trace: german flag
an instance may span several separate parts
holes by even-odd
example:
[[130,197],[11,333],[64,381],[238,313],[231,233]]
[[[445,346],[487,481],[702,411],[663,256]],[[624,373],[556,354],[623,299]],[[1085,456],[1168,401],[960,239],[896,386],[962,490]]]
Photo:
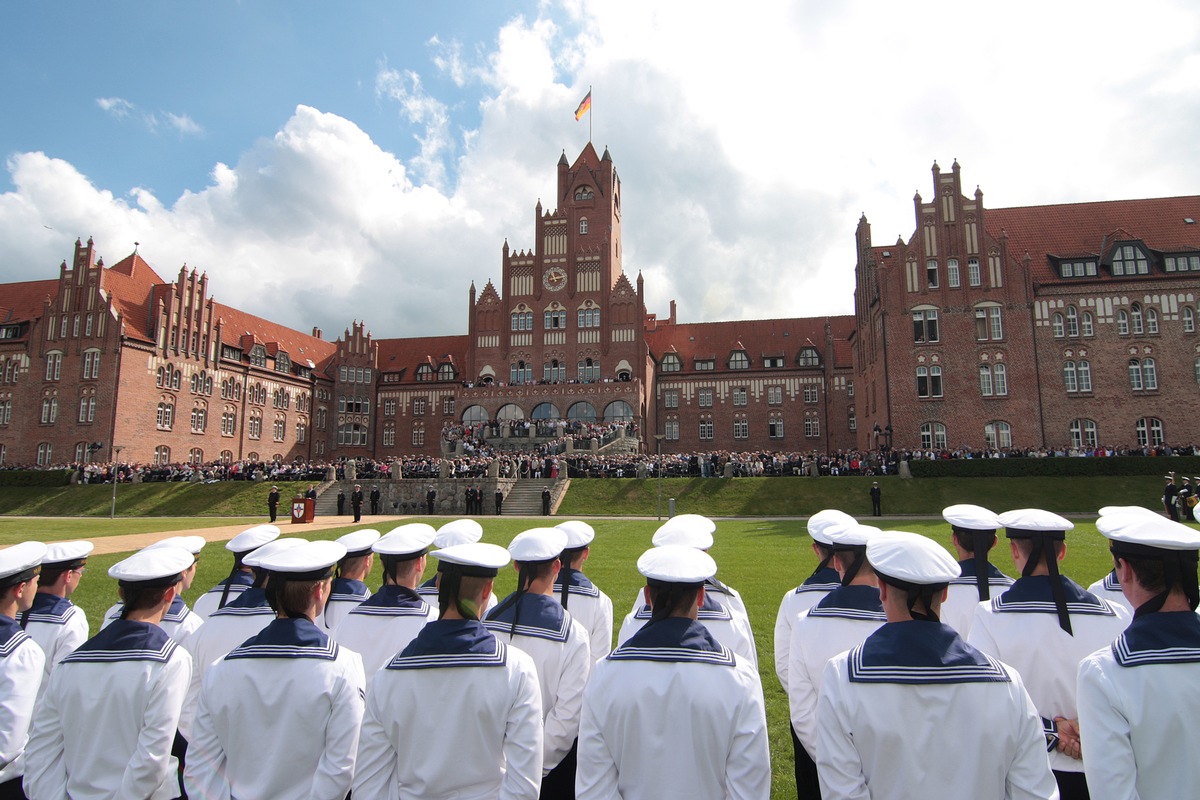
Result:
[[575,118],[577,121],[581,119],[583,115],[589,111],[591,107],[591,89],[579,104],[575,112]]

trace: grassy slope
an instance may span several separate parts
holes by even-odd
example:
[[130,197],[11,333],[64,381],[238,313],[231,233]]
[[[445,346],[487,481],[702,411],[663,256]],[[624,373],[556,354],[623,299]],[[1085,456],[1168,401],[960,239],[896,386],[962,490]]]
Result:
[[[232,481],[207,485],[198,483],[148,483],[117,486],[116,514],[121,517],[174,516],[228,516],[235,517],[265,515],[269,485]],[[50,489],[15,487],[0,487],[0,514],[30,516],[93,516],[108,517],[112,506],[113,487],[109,485],[81,485]],[[286,484],[283,488],[285,498],[289,496]]]

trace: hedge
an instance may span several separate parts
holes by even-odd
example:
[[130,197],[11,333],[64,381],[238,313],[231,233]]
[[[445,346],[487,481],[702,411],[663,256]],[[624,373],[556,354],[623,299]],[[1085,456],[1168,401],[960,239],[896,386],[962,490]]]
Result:
[[1179,476],[1200,476],[1200,456],[1141,457],[1137,456],[1117,457],[1024,457],[932,460],[914,460],[909,462],[912,475],[917,478],[970,477],[1067,477],[1165,475],[1173,471]]
[[0,486],[11,487],[55,487],[69,485],[71,477],[75,471],[69,469],[65,470],[0,470]]

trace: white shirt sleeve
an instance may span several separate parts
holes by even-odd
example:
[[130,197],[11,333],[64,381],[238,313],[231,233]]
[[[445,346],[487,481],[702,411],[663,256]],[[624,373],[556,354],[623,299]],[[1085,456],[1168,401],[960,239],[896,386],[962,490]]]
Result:
[[1120,709],[1117,693],[1094,655],[1082,660],[1078,671],[1077,702],[1081,740],[1086,762],[1087,780],[1090,794],[1097,800],[1112,798],[1135,800],[1139,797],[1136,787],[1137,766],[1132,744],[1130,723]]
[[37,719],[33,723],[29,741],[26,747],[26,770],[24,778],[24,790],[30,800],[60,800],[67,797],[67,776],[64,753],[64,735],[56,697],[54,675],[39,702]]
[[621,800],[618,789],[618,776],[615,761],[604,739],[598,718],[603,709],[597,710],[597,705],[605,703],[603,697],[597,697],[593,681],[585,692],[580,725],[576,780],[576,800]]
[[611,652],[614,622],[612,601],[607,595],[601,592],[597,600],[597,614],[590,635],[590,650],[593,663],[600,661]]
[[756,668],[744,670],[751,687],[739,709],[739,713],[735,723],[735,733],[726,764],[726,790],[731,800],[769,800],[771,788],[771,775],[770,756],[765,709],[760,677]]
[[818,764],[818,774],[823,800],[871,800],[860,755],[854,745],[852,728],[840,698],[841,678],[840,670],[845,668],[846,658],[838,655],[825,666],[816,715],[820,757]]
[[191,672],[191,657],[179,647],[163,667],[155,673],[155,681],[150,690],[135,748],[126,767],[117,793],[118,797],[151,797],[168,777],[172,766],[171,749]]
[[7,658],[8,662],[0,673],[0,771],[5,769],[25,751],[36,697],[44,674],[45,656],[42,649],[30,638],[20,645]]
[[791,638],[787,692],[789,703],[791,724],[801,742],[810,756],[815,759],[817,744],[817,726],[816,722],[817,702],[817,687],[808,671],[807,663],[802,657],[803,646],[801,632],[802,626],[793,625]]
[[[372,690],[365,706],[356,761],[352,794],[363,797],[376,798],[383,800],[395,800],[398,796],[397,755],[381,721],[387,712],[378,708],[379,693]],[[378,673],[371,680],[376,680]]]
[[[539,796],[543,763],[543,734],[541,692],[536,671],[531,659],[522,652],[526,665],[517,671],[513,678],[516,682],[514,702],[508,718],[503,749],[506,765],[506,769],[498,800],[536,800]],[[509,659],[514,658],[514,647],[509,652]]]
[[353,779],[365,704],[365,678],[361,658],[358,654],[341,647],[339,661],[346,657],[345,669],[337,681],[331,708],[331,714],[325,730],[325,744],[313,780],[311,796],[315,800],[323,798],[341,798],[350,792]]
[[578,736],[583,691],[589,676],[592,663],[585,631],[577,622],[571,621],[571,633],[564,644],[563,663],[553,707],[547,710],[544,724],[543,771],[557,766],[571,749]]
[[774,631],[774,647],[775,669],[778,679],[786,692],[788,686],[788,677],[791,631],[794,623],[793,614],[790,613],[788,599],[795,590],[790,590],[783,596],[777,615]]

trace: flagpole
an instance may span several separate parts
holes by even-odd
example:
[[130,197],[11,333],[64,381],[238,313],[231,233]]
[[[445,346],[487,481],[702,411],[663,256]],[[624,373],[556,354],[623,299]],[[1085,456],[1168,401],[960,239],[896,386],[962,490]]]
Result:
[[[592,119],[593,115],[591,107],[589,105],[589,145],[592,140]],[[593,86],[589,85],[589,98],[592,93],[592,87]],[[594,97],[592,103],[594,106]]]

